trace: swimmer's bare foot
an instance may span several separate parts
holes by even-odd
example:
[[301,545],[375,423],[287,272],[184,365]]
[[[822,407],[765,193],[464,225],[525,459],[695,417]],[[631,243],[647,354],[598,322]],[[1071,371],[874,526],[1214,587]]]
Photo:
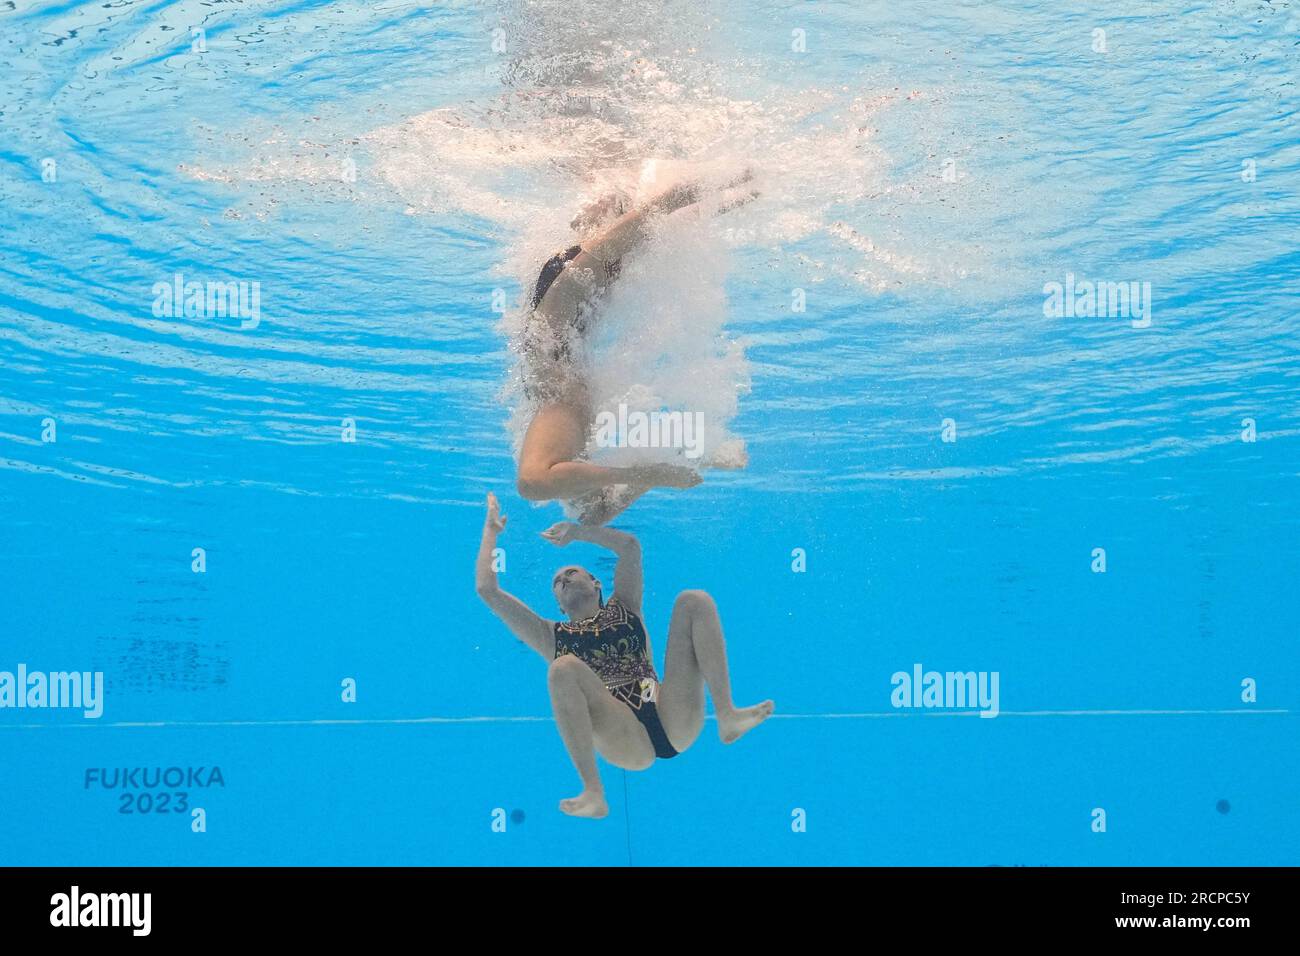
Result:
[[747,448],[743,440],[737,439],[722,444],[702,463],[701,467],[717,470],[742,470],[746,468],[749,462]]
[[750,730],[768,718],[774,712],[774,703],[770,699],[749,707],[733,708],[730,712],[717,714],[719,736],[724,744],[733,743]]
[[595,819],[601,819],[608,815],[609,810],[603,792],[586,789],[577,797],[562,799],[559,804],[559,809],[564,813],[571,816]]

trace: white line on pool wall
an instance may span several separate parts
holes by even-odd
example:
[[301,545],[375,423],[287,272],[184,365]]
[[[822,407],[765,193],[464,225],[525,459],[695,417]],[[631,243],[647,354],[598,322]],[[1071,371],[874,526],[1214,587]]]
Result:
[[[94,727],[123,729],[172,728],[259,727],[446,724],[553,722],[553,718],[546,716],[493,716],[431,717],[410,718],[241,720],[219,721],[159,721],[50,724],[0,724],[0,730],[55,729]],[[1238,709],[1202,709],[1074,710],[1002,711],[999,716],[1012,717],[1146,716],[1224,716],[1228,715],[1255,716],[1292,715],[1289,709]],[[957,717],[980,717],[980,710],[919,712],[911,711],[805,714],[773,714],[767,719],[880,719]],[[706,719],[716,719],[714,714],[707,714]]]

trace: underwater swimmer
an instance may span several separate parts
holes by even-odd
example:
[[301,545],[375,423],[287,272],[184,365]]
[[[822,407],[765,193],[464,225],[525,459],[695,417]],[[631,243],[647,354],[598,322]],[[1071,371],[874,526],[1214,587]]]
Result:
[[[750,180],[748,172],[712,190],[697,182],[681,183],[661,193],[641,207],[622,214],[608,227],[551,258],[543,267],[534,290],[524,332],[523,358],[525,395],[538,404],[524,437],[519,462],[517,488],[522,497],[537,501],[560,499],[574,503],[583,524],[604,524],[652,487],[690,488],[702,480],[694,469],[663,463],[618,469],[580,460],[595,418],[581,357],[582,340],[599,305],[600,298],[617,276],[622,259],[651,236],[656,217],[697,211],[725,212],[754,198],[758,193],[742,184]],[[575,228],[597,218],[588,211],[574,220]],[[614,204],[606,199],[602,207],[609,211]]]
[[613,550],[617,557],[612,596],[604,602],[600,581],[577,564],[562,568],[553,576],[552,591],[567,621],[545,620],[499,586],[492,555],[506,522],[495,496],[490,493],[475,574],[477,593],[509,630],[548,662],[548,686],[557,728],[584,787],[580,795],[560,801],[559,810],[577,817],[602,818],[609,812],[594,754],[625,770],[647,770],[657,758],[669,759],[690,748],[703,727],[705,686],[714,702],[720,740],[729,745],[773,714],[772,700],[739,709],[732,703],[725,643],[717,606],[706,592],[691,589],[676,596],[668,631],[664,680],[658,681],[648,636],[640,615],[643,587],[641,547],[634,536],[614,529],[561,522],[541,534],[558,548],[582,540]]

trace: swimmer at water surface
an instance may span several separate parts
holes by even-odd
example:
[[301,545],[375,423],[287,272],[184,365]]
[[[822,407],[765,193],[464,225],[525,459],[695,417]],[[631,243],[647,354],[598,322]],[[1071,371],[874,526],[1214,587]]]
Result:
[[[537,406],[524,437],[518,467],[518,492],[534,501],[563,500],[573,503],[583,524],[604,524],[651,487],[688,488],[702,480],[694,469],[662,463],[615,469],[580,460],[595,418],[582,357],[585,336],[598,311],[602,296],[617,276],[623,259],[650,236],[656,218],[689,209],[721,213],[753,199],[758,193],[744,185],[751,177],[748,172],[713,190],[698,182],[685,182],[658,194],[649,202],[618,217],[610,226],[551,258],[542,269],[532,294],[523,337],[524,392]],[[608,199],[574,220],[575,228],[600,217],[600,211],[616,208]]]
[[676,599],[669,625],[663,682],[658,681],[648,636],[640,614],[643,588],[641,547],[635,537],[619,530],[561,522],[541,534],[559,548],[573,541],[586,541],[612,550],[617,556],[612,595],[605,602],[600,580],[577,564],[563,567],[552,577],[552,591],[567,621],[546,620],[500,588],[493,566],[493,551],[506,522],[494,495],[488,493],[486,518],[476,565],[476,589],[481,598],[509,629],[548,662],[548,686],[557,727],[584,787],[578,796],[561,800],[559,810],[575,817],[602,818],[609,812],[595,758],[596,753],[624,770],[642,770],[686,751],[697,738],[703,726],[705,687],[713,700],[720,740],[729,745],[773,714],[772,700],[738,708],[732,702],[727,658],[720,617],[712,597],[700,590],[683,591]]

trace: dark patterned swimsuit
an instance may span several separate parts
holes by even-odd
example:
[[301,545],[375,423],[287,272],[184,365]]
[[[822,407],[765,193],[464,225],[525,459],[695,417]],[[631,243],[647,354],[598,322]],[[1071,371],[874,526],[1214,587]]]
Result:
[[657,757],[667,759],[679,754],[668,739],[660,720],[656,704],[659,682],[648,653],[646,633],[639,617],[614,597],[593,617],[579,622],[556,622],[555,627],[556,658],[570,653],[587,663],[615,698],[628,705],[647,730]]

